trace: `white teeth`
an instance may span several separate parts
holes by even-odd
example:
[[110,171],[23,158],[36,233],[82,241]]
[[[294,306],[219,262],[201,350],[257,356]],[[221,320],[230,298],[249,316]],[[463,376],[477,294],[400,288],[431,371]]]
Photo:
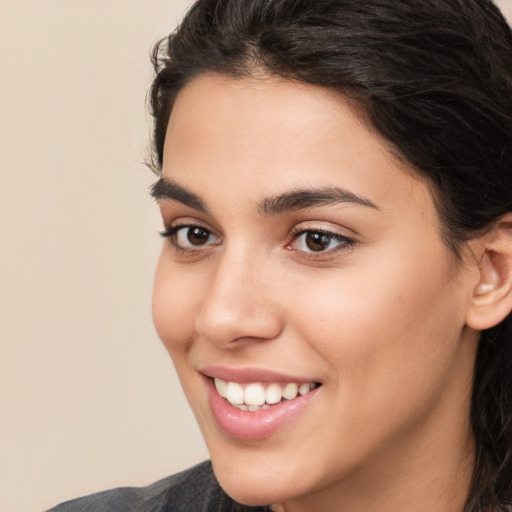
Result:
[[244,403],[244,391],[241,385],[235,382],[228,382],[226,389],[226,397],[229,402],[233,405],[240,405]]
[[247,405],[252,406],[260,406],[264,404],[266,396],[265,395],[265,391],[262,385],[257,383],[253,383],[247,385],[245,389],[244,396],[244,401]]
[[216,388],[218,392],[221,397],[225,398],[227,397],[226,390],[227,386],[227,382],[221,379],[217,378],[214,379],[214,380]]
[[308,393],[309,392],[311,388],[309,383],[304,383],[300,385],[299,389],[299,393],[300,395],[304,395]]
[[282,390],[280,385],[276,383],[271,383],[266,390],[265,395],[265,400],[267,404],[274,404],[280,402],[282,397]]
[[296,398],[298,391],[298,385],[294,383],[290,383],[285,386],[285,387],[282,392],[282,396],[287,399],[290,400]]
[[216,377],[214,380],[215,386],[220,396],[227,399],[234,406],[245,411],[258,411],[264,409],[268,409],[270,405],[279,403],[283,398],[289,400],[295,399],[299,395],[304,395],[317,386],[313,382],[300,384],[294,383],[281,384],[277,383],[271,383],[266,385],[259,383],[240,384],[236,382],[228,382]]

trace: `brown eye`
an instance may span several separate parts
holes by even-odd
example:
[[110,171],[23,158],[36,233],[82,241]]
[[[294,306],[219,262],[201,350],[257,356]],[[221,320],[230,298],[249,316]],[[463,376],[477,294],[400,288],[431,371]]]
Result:
[[321,232],[307,232],[305,236],[304,242],[307,248],[314,252],[324,251],[324,250],[328,249],[332,241],[333,237]]
[[348,250],[353,247],[355,242],[351,239],[338,233],[318,230],[298,230],[292,234],[294,240],[288,247],[293,250],[310,255],[317,254],[319,256],[325,254],[325,256],[336,253],[342,250]]
[[173,243],[177,248],[190,251],[199,250],[210,245],[220,244],[220,239],[209,230],[201,226],[179,226],[174,228],[170,236]]
[[198,246],[203,245],[207,243],[211,233],[207,230],[199,227],[191,227],[186,230],[187,232],[186,236],[188,241],[193,245]]

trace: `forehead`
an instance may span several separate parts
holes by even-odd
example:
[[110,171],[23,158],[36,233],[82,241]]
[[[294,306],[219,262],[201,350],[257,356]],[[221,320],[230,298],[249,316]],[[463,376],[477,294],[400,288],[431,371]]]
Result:
[[[285,80],[277,77],[252,77],[236,79],[216,74],[206,74],[194,79],[178,95],[172,111],[166,137],[166,146],[170,139],[179,139],[180,143],[188,140],[192,144],[226,144],[225,134],[229,134],[233,152],[238,148],[245,150],[248,157],[255,145],[264,146],[267,151],[278,149],[272,156],[306,153],[316,144],[340,137],[340,130],[344,127],[353,137],[366,141],[377,149],[387,150],[391,154],[391,143],[387,143],[364,119],[365,115],[362,108],[357,102],[330,90],[296,81]],[[172,152],[164,152],[164,156],[172,156]],[[311,143],[306,145],[302,144],[307,140]],[[345,156],[349,157],[349,152],[345,150]]]
[[361,109],[355,102],[323,88],[276,78],[254,78],[234,79],[216,75],[204,75],[194,80],[183,89],[178,96],[169,121],[164,150],[163,175],[184,186],[206,195],[239,198],[244,195],[256,202],[262,198],[288,189],[321,186],[339,186],[366,197],[386,210],[409,208],[412,201],[428,210],[433,208],[429,190],[396,155],[391,146],[365,120]]

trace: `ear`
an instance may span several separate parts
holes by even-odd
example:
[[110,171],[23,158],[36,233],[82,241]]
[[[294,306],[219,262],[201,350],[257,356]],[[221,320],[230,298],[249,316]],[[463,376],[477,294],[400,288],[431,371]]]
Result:
[[478,260],[479,281],[474,289],[467,315],[466,324],[476,330],[482,330],[490,328],[500,323],[512,311],[512,212],[500,218],[493,229],[475,241],[479,248],[477,256]]

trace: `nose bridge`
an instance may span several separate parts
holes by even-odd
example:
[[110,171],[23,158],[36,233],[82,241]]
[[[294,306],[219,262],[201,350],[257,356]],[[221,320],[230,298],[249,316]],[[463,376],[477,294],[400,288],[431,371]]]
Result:
[[276,337],[282,328],[278,312],[272,300],[272,291],[269,287],[269,279],[271,271],[267,258],[262,254],[257,255],[247,247],[235,246],[225,249],[222,255],[216,263],[215,271],[204,295],[204,299],[196,320],[196,329],[199,335],[220,346],[226,346],[243,339],[270,339]]

